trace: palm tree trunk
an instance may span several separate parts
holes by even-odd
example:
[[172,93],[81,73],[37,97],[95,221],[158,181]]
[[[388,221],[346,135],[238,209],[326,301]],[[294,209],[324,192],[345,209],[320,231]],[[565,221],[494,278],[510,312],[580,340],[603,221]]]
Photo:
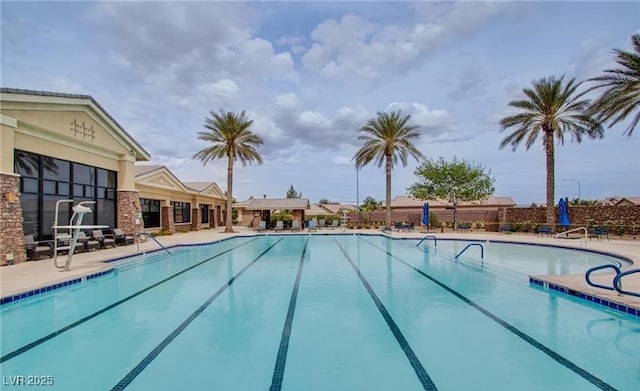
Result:
[[545,130],[545,143],[546,159],[547,177],[546,211],[545,216],[546,224],[550,226],[555,232],[555,204],[554,206],[555,176],[554,151],[554,145],[553,130]]
[[228,154],[227,182],[227,195],[226,216],[225,223],[226,227],[225,229],[225,233],[233,233],[232,220],[232,214],[233,192],[232,193],[233,176],[234,154],[232,150]]
[[385,163],[386,181],[386,226],[391,230],[391,172],[392,168],[391,163],[391,156],[387,154]]

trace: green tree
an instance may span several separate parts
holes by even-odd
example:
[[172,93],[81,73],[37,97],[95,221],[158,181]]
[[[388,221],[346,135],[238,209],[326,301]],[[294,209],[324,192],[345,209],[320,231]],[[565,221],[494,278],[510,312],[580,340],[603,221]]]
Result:
[[294,188],[293,185],[291,185],[286,194],[286,198],[300,198],[302,197],[302,193],[298,193]]
[[368,196],[370,197],[367,197],[363,200],[361,205],[360,208],[361,211],[374,211],[378,210],[379,202],[374,199],[375,198]]
[[251,132],[253,121],[248,119],[244,110],[239,115],[232,112],[226,112],[221,109],[218,114],[210,110],[211,118],[206,117],[204,127],[208,130],[198,132],[198,139],[206,142],[210,145],[194,154],[192,158],[200,160],[204,165],[213,160],[227,158],[227,188],[226,193],[227,197],[226,216],[225,221],[226,225],[225,232],[234,232],[232,227],[233,177],[234,162],[239,159],[244,167],[248,163],[256,162],[261,165],[263,159],[255,148],[263,144],[263,140],[257,135]]
[[596,77],[588,80],[598,82],[598,84],[589,90],[605,88],[602,95],[593,102],[591,109],[600,121],[606,122],[610,121],[609,127],[623,121],[635,111],[629,127],[622,133],[631,136],[634,129],[640,121],[640,34],[634,34],[631,38],[634,52],[626,52],[619,49],[613,49],[617,57],[616,61],[621,68],[605,70],[603,76]]
[[393,167],[399,161],[406,167],[409,154],[418,161],[423,158],[422,153],[411,143],[419,138],[418,126],[410,124],[410,115],[403,116],[400,111],[390,113],[378,112],[376,118],[370,120],[359,130],[362,134],[357,138],[365,143],[356,153],[354,159],[357,170],[375,160],[378,167],[385,163],[386,187],[386,221],[387,227],[391,227],[391,175]]
[[319,200],[318,204],[323,205],[330,204],[330,201],[328,199],[322,198],[324,199]]
[[450,162],[445,161],[442,156],[436,161],[429,160],[422,163],[413,173],[421,179],[408,188],[408,193],[415,198],[425,200],[446,199],[453,206],[453,223],[455,231],[457,217],[457,208],[460,202],[478,201],[488,198],[494,191],[493,184],[495,180],[491,175],[491,171],[485,172],[484,166],[455,158]]
[[533,144],[542,131],[542,140],[546,155],[546,205],[545,220],[548,225],[555,226],[554,192],[555,174],[554,164],[555,162],[554,137],[558,139],[559,144],[563,144],[567,133],[579,143],[585,135],[590,138],[601,138],[603,134],[602,125],[587,111],[590,103],[588,99],[583,99],[585,92],[577,93],[577,89],[581,83],[576,83],[574,78],[565,84],[562,77],[558,79],[553,77],[539,79],[533,82],[533,88],[523,88],[525,99],[512,101],[508,105],[518,110],[517,113],[506,117],[501,120],[501,132],[511,128],[516,128],[513,132],[503,139],[500,145],[501,149],[508,145],[512,146],[514,151],[524,139],[527,151]]

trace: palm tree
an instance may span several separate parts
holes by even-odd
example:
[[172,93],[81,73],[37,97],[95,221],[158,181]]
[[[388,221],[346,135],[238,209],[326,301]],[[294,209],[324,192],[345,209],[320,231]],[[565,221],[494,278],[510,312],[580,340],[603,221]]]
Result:
[[418,127],[409,123],[410,115],[402,116],[401,111],[390,113],[378,112],[376,118],[370,120],[359,130],[362,134],[357,138],[365,143],[357,152],[354,157],[356,168],[360,168],[375,160],[379,168],[385,162],[386,184],[386,218],[387,228],[391,227],[391,172],[394,164],[398,163],[398,158],[406,168],[408,155],[412,156],[418,161],[424,157],[411,142],[419,137]]
[[601,138],[603,134],[602,125],[588,112],[589,100],[582,97],[586,92],[576,93],[577,88],[582,84],[572,79],[564,85],[563,78],[548,77],[533,82],[533,89],[524,87],[523,92],[527,99],[511,101],[508,105],[520,111],[516,114],[503,118],[500,122],[502,132],[513,127],[517,127],[511,134],[504,138],[500,144],[500,150],[508,145],[512,146],[514,151],[521,142],[526,139],[525,145],[527,150],[532,146],[541,131],[543,132],[542,142],[546,152],[547,186],[545,220],[548,225],[555,227],[554,187],[555,182],[554,163],[554,136],[562,144],[567,133],[579,143],[585,135],[591,138]]
[[207,131],[198,132],[198,139],[212,144],[194,154],[192,158],[200,160],[204,165],[215,159],[227,158],[227,188],[226,224],[225,233],[234,233],[232,226],[233,182],[233,171],[234,163],[238,158],[245,167],[248,162],[262,163],[262,156],[256,151],[256,147],[263,144],[263,140],[250,131],[253,121],[246,118],[245,110],[238,115],[232,112],[226,112],[221,109],[218,114],[210,110],[211,118],[206,118],[205,127]]
[[640,121],[640,34],[635,34],[631,37],[633,47],[635,52],[626,52],[619,49],[613,49],[617,57],[616,61],[622,68],[605,70],[603,76],[593,78],[588,80],[600,83],[590,89],[606,88],[600,97],[595,100],[591,108],[599,120],[604,122],[610,121],[609,127],[610,127],[623,120],[635,110],[636,114],[632,119],[630,124],[623,134],[631,135],[635,127]]

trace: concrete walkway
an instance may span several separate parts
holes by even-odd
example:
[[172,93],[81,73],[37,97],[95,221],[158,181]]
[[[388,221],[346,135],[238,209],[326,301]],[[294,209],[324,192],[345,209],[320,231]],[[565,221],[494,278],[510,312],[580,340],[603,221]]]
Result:
[[[0,298],[10,296],[111,269],[114,265],[106,264],[105,260],[138,253],[138,244],[135,244],[74,255],[70,272],[61,271],[54,266],[52,259],[44,259],[17,264],[0,268]],[[640,240],[617,240],[603,241],[591,240],[587,242],[576,240],[561,240],[549,237],[540,237],[529,234],[502,234],[479,231],[466,233],[446,233],[434,232],[429,234],[441,238],[451,238],[486,241],[490,240],[557,245],[567,247],[587,249],[606,252],[626,257],[634,262],[634,266],[625,266],[623,270],[640,268]],[[570,289],[631,307],[640,311],[640,298],[627,295],[620,295],[616,292],[592,287],[586,283],[583,275],[550,275],[548,276],[536,276],[537,279]],[[158,241],[167,247],[178,244],[201,243],[211,242],[237,235],[256,235],[255,231],[236,226],[237,234],[225,234],[222,229],[204,230],[158,237]],[[625,277],[623,288],[628,291],[640,292],[640,273]],[[397,232],[393,231],[388,236],[399,238],[423,238],[427,233],[418,231],[410,232]],[[593,278],[604,285],[611,285],[614,274],[599,274]],[[148,251],[157,249],[158,245],[151,240],[139,244],[139,251]],[[370,230],[348,230],[347,233],[381,234],[380,231]],[[324,229],[312,234],[342,233],[342,230],[328,230]],[[57,263],[63,265],[67,256],[60,256]],[[266,234],[273,234],[272,230]]]

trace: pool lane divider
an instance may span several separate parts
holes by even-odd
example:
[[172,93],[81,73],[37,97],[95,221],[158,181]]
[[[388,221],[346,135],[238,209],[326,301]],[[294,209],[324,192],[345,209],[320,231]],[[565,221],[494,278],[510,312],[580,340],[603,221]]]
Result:
[[543,344],[511,324],[504,320],[449,286],[412,265],[388,251],[362,238],[359,239],[385,253],[392,258],[405,265],[453,295],[481,313],[505,328],[531,345],[544,353],[556,361],[602,390],[613,391],[617,389],[599,378]]
[[243,274],[269,251],[285,238],[281,238],[267,248],[237,273],[233,276],[208,299],[185,320],[145,357],[110,390],[112,391],[120,391],[125,389],[152,361],[183,331],[215,300]]
[[428,391],[437,391],[437,388],[406,339],[388,311],[358,267],[335,238],[334,239],[336,243],[347,260],[350,264],[365,287],[396,339],[408,359],[424,389]]
[[280,391],[282,387],[289,343],[295,310],[297,302],[298,293],[304,265],[304,259],[306,254],[309,238],[306,238],[303,249],[300,257],[298,269],[294,285],[292,291],[285,323],[283,329],[276,362],[274,369],[270,391]]
[[181,271],[151,285],[139,291],[109,305],[68,325],[19,348],[0,357],[0,364],[28,351],[33,348],[58,336],[112,309],[150,290],[187,272],[227,253],[231,251],[254,241],[259,238],[254,238],[219,253],[189,267]]

